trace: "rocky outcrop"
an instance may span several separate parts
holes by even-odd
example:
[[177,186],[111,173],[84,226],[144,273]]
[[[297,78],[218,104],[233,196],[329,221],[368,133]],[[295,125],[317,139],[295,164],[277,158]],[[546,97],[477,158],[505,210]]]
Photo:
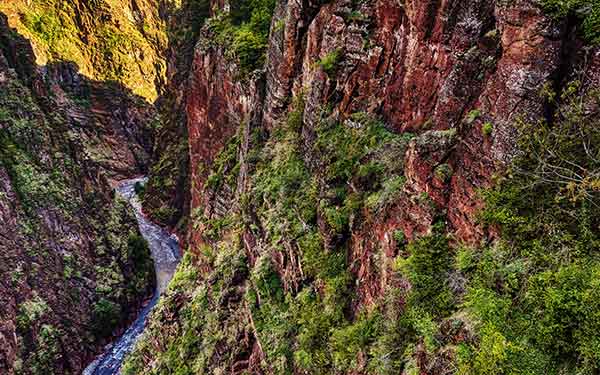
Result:
[[[197,207],[206,196],[202,191],[203,180],[208,176],[205,166],[209,166],[242,121],[264,117],[264,126],[270,130],[286,115],[292,98],[303,93],[306,101],[305,121],[308,128],[315,127],[320,110],[328,105],[333,107],[333,116],[343,119],[358,111],[379,114],[389,128],[402,132],[422,133],[431,130],[454,130],[459,140],[432,165],[427,143],[436,141],[426,137],[416,143],[409,157],[407,176],[414,175],[413,193],[431,193],[438,207],[448,212],[448,221],[461,240],[476,242],[484,236],[474,221],[478,206],[475,190],[485,186],[499,165],[504,165],[515,155],[513,124],[518,118],[533,119],[544,115],[544,102],[539,95],[540,90],[556,76],[563,60],[562,49],[565,30],[551,21],[535,3],[523,1],[507,5],[476,1],[459,3],[449,1],[441,3],[414,2],[406,6],[381,0],[354,6],[349,2],[335,2],[323,5],[279,3],[273,18],[278,25],[271,33],[263,90],[263,75],[242,82],[235,79],[237,71],[218,48],[197,48],[190,78],[187,107],[193,189],[192,208]],[[435,181],[432,173],[436,166],[447,163],[453,174],[447,181]],[[336,56],[335,73],[330,76],[317,63],[334,52]],[[406,220],[402,225],[405,232],[412,233],[415,225]],[[484,136],[482,129],[484,124],[492,125],[492,133]]]
[[[178,369],[197,372],[314,373],[353,369],[348,373],[369,373],[366,357],[376,354],[361,352],[350,364],[341,364],[344,348],[326,354],[347,331],[337,329],[363,329],[343,322],[366,324],[363,317],[376,310],[393,323],[402,321],[400,314],[413,287],[402,271],[408,257],[406,243],[421,244],[438,257],[449,256],[448,240],[436,241],[441,226],[452,247],[461,244],[475,246],[494,240],[498,234],[481,225],[478,216],[483,206],[480,191],[493,185],[495,176],[504,172],[518,153],[516,123],[550,119],[553,109],[541,93],[549,86],[558,91],[575,73],[590,50],[572,48],[582,44],[571,24],[550,18],[536,1],[405,1],[375,0],[363,2],[336,0],[329,2],[277,2],[273,14],[265,67],[246,75],[210,23],[202,29],[193,57],[184,98],[189,149],[190,204],[189,253],[179,281],[154,316],[149,333],[128,366],[133,373]],[[381,368],[406,371],[409,362],[420,373],[441,373],[456,356],[453,347],[428,359],[423,336],[409,346],[393,351],[414,350],[397,369],[388,360]],[[428,277],[457,294],[464,293],[464,281],[458,273],[440,276],[436,268]],[[234,4],[213,2],[212,21],[219,22]],[[153,353],[184,352],[189,363]],[[193,338],[217,333],[215,341],[196,343]],[[585,83],[595,85],[594,62]],[[458,333],[467,342],[472,334],[469,327]],[[161,340],[151,335],[163,330],[168,333]],[[307,353],[305,345],[324,350]]]
[[133,318],[144,301],[153,291],[154,273],[148,250],[138,231],[136,221],[126,202],[115,198],[112,182],[146,173],[152,147],[152,133],[149,127],[156,115],[151,106],[119,84],[92,81],[79,74],[75,65],[70,63],[53,63],[42,67],[35,64],[35,56],[29,42],[8,26],[6,16],[0,15],[0,301],[0,372],[4,374],[79,373],[100,349]]
[[155,221],[178,232],[183,241],[187,233],[190,199],[190,180],[188,132],[186,106],[191,65],[194,58],[194,50],[199,34],[201,26],[208,15],[208,2],[198,2],[191,0],[184,0],[179,8],[170,7],[164,11],[168,16],[167,33],[172,36],[166,49],[167,75],[166,82],[162,87],[164,91],[157,101],[156,106],[161,116],[161,127],[157,131],[155,147],[151,163],[152,167],[144,198],[144,210]]

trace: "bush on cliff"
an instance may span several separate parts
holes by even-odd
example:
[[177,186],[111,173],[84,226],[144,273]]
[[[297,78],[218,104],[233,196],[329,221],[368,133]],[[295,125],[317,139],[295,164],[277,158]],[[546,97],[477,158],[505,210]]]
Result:
[[503,239],[497,244],[484,248],[468,265],[469,289],[465,298],[465,307],[479,323],[478,343],[466,346],[460,359],[463,372],[468,374],[517,372],[530,374],[593,373],[599,368],[600,318],[598,302],[600,265],[600,217],[597,210],[600,205],[600,127],[597,119],[584,109],[589,105],[598,106],[600,102],[595,93],[583,93],[579,82],[572,82],[561,95],[549,94],[549,100],[558,108],[554,119],[533,124],[520,124],[520,147],[524,152],[517,159],[510,174],[493,189],[485,193],[487,207],[482,216],[484,221],[501,229]]
[[236,59],[243,75],[247,74],[262,67],[265,61],[271,20],[275,6],[275,0],[253,0],[249,1],[232,1],[230,14],[219,14],[208,20],[208,26],[216,35],[216,41],[225,47],[227,54]]
[[322,58],[317,61],[317,64],[326,72],[328,76],[333,77],[337,69],[337,66],[341,58],[342,51],[338,50],[335,50],[328,53]]
[[94,330],[98,337],[105,337],[109,336],[120,321],[121,317],[121,309],[119,305],[106,299],[101,299],[93,306],[94,322]]

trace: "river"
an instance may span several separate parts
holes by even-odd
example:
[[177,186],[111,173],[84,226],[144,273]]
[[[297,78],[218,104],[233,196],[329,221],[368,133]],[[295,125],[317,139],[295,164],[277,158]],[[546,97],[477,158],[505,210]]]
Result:
[[176,237],[164,229],[151,222],[143,215],[139,198],[135,191],[135,186],[138,182],[142,184],[146,183],[146,178],[139,178],[120,182],[116,190],[118,194],[129,202],[135,211],[141,234],[147,240],[154,263],[157,281],[157,287],[151,300],[148,304],[139,314],[137,318],[129,328],[113,343],[107,346],[102,354],[83,371],[83,375],[115,375],[120,373],[120,369],[124,359],[134,346],[144,329],[147,318],[171,279],[179,262],[181,251]]

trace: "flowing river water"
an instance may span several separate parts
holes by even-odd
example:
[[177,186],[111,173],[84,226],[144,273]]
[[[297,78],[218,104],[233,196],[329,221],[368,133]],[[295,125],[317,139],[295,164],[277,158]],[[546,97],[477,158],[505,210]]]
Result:
[[157,281],[157,287],[151,300],[128,329],[113,343],[107,346],[104,353],[102,354],[83,371],[83,375],[115,375],[120,373],[120,369],[124,359],[134,346],[144,329],[147,318],[171,279],[180,260],[180,248],[176,237],[164,229],[151,222],[143,215],[140,201],[135,190],[136,183],[146,183],[145,177],[121,182],[116,189],[117,193],[129,202],[134,209],[141,233],[148,243],[154,263]]

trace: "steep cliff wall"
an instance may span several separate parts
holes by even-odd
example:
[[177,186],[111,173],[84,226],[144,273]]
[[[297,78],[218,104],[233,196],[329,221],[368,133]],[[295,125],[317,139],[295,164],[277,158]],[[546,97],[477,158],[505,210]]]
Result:
[[[598,6],[574,2],[572,9],[562,9],[553,1],[334,1],[326,2],[215,2],[196,46],[184,96],[189,148],[190,202],[189,250],[166,296],[154,314],[147,333],[126,367],[125,373],[457,373],[550,373],[597,370],[599,357],[593,353],[598,319],[582,303],[599,292],[595,285],[598,215],[591,212],[598,202],[597,127],[599,54],[585,25],[596,23]],[[261,21],[272,14],[267,41]],[[572,293],[560,287],[571,279]],[[556,299],[544,294],[545,288],[552,290]]]
[[126,202],[115,198],[111,185],[114,181],[146,173],[152,149],[152,130],[148,125],[155,121],[156,115],[152,107],[128,89],[115,83],[93,81],[79,74],[72,63],[51,63],[42,67],[35,63],[36,57],[29,42],[8,25],[6,17],[0,13],[0,305],[0,374],[77,374],[128,320],[134,317],[143,302],[153,291],[154,273],[147,246],[138,231],[136,221]]
[[162,126],[157,132],[155,148],[144,201],[144,208],[149,216],[158,223],[176,230],[184,240],[187,229],[187,218],[189,214],[190,192],[187,116],[185,108],[187,98],[191,64],[193,60],[194,52],[200,29],[209,12],[209,1],[185,0],[178,6],[171,5],[167,13],[169,14],[166,32],[169,40],[168,47],[165,54],[167,63],[167,77],[163,94],[156,103],[158,111],[162,117]]

